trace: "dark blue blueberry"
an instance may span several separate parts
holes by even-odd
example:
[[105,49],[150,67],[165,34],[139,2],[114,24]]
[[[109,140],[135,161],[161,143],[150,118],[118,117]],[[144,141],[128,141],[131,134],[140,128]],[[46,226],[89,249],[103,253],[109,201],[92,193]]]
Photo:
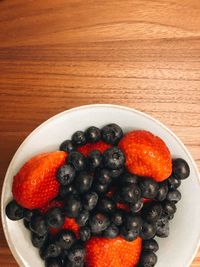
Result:
[[167,181],[168,181],[169,187],[171,189],[175,189],[179,188],[181,184],[181,180],[176,178],[177,177],[171,176],[170,176]]
[[139,231],[137,230],[129,230],[125,227],[123,226],[121,229],[120,234],[125,240],[130,242],[136,239],[139,235]]
[[94,183],[94,185],[93,190],[97,192],[99,194],[103,194],[107,192],[108,192],[109,189],[109,185],[107,184],[102,184],[97,181],[97,182]]
[[59,257],[57,258],[49,258],[45,260],[45,267],[63,267],[63,265],[62,261]]
[[65,199],[67,196],[68,195],[72,193],[75,194],[77,194],[77,191],[74,185],[72,184],[71,184],[67,186],[63,186],[61,185],[59,189],[59,196],[63,199]]
[[46,241],[48,237],[48,235],[40,236],[39,236],[33,232],[31,234],[31,241],[34,247],[41,248],[44,244]]
[[24,212],[25,212],[24,208],[23,208],[14,200],[13,200],[7,204],[5,211],[6,214],[9,219],[14,221],[22,219],[24,216]]
[[68,164],[72,165],[75,169],[77,171],[83,171],[85,169],[86,165],[86,160],[84,156],[79,152],[75,151],[74,151],[70,153],[69,154],[68,158],[67,161],[68,159]]
[[124,225],[127,230],[134,230],[140,232],[140,231],[142,227],[142,222],[143,224],[141,217],[138,215],[127,214],[125,217],[125,220],[123,225]]
[[98,200],[98,194],[95,192],[89,192],[85,194],[83,199],[83,203],[84,209],[85,209],[90,211],[94,209],[97,204]]
[[65,140],[60,146],[60,150],[63,151],[67,152],[68,153],[69,153],[75,150],[76,149],[71,140]]
[[151,251],[143,251],[141,254],[140,261],[138,267],[154,267],[156,265],[157,261],[157,257],[155,253]]
[[79,266],[79,264],[83,263],[84,261],[85,254],[85,250],[84,250],[83,246],[79,245],[74,245],[70,250],[68,256],[69,261]]
[[96,178],[99,182],[101,184],[107,184],[107,185],[111,183],[112,179],[112,176],[111,178],[109,170],[105,169],[102,169],[95,174]]
[[173,168],[172,166],[173,171],[173,175],[178,179],[182,180],[188,178],[190,174],[190,168],[188,164],[185,160],[181,158],[176,158],[178,159],[174,159],[172,163],[173,163]]
[[143,240],[147,240],[153,238],[155,236],[156,232],[156,225],[152,223],[151,224],[147,222],[144,221],[142,225],[142,231],[141,229],[140,235]]
[[138,202],[141,197],[141,191],[138,185],[131,183],[127,183],[125,184],[121,187],[120,192],[121,199],[128,203],[134,203]]
[[70,194],[69,196],[68,194],[67,201],[65,203],[64,208],[66,216],[71,217],[77,218],[79,214],[82,207],[81,201],[79,196],[78,195]]
[[120,169],[124,166],[125,162],[125,157],[122,151],[117,147],[112,147],[108,149],[103,153],[103,158],[104,166],[108,168],[113,170],[114,169]]
[[50,243],[49,243],[40,248],[40,256],[43,260],[49,258],[57,258],[61,253],[61,247],[57,244],[52,242]]
[[111,223],[112,221],[115,225],[120,226],[123,224],[124,220],[124,212],[122,210],[118,209],[112,214],[111,221]]
[[40,215],[39,216],[35,216],[31,219],[30,226],[30,230],[35,233],[39,236],[45,236],[48,232],[48,227],[44,218]]
[[87,172],[85,171],[81,171],[83,172],[79,172],[76,177],[75,182],[75,186],[78,192],[82,194],[87,192],[91,188],[93,180],[93,176]]
[[166,181],[159,183],[159,187],[158,192],[156,198],[156,200],[161,201],[165,200],[168,192],[168,185]]
[[81,241],[85,242],[89,240],[91,237],[91,231],[89,227],[85,226],[83,227],[81,227],[80,230],[80,237]]
[[89,219],[89,217],[90,215],[88,210],[84,210],[80,211],[80,212],[77,218],[76,219],[77,224],[80,226],[85,226]]
[[116,124],[112,123],[113,124],[109,124],[103,127],[101,131],[102,138],[104,142],[109,143],[107,144],[117,145],[120,140],[123,136],[123,132],[121,128]]
[[132,203],[130,204],[130,208],[131,212],[136,213],[137,213],[143,208],[144,202],[143,203],[142,199],[139,199],[136,203]]
[[76,173],[74,167],[73,167],[70,165],[64,165],[60,167],[57,172],[57,179],[61,185],[65,186],[71,184],[73,181]]
[[147,198],[153,199],[154,198],[157,196],[159,188],[159,186],[157,182],[150,178],[142,178],[139,183],[140,189],[141,189],[142,197]]
[[165,238],[169,236],[169,221],[167,217],[166,216],[162,216],[156,223],[156,235],[162,238]]
[[177,209],[175,203],[171,201],[167,200],[163,201],[162,203],[163,213],[164,211],[167,215],[171,215],[175,214],[175,213]]
[[88,167],[92,170],[96,169],[97,168],[101,165],[102,161],[102,155],[100,151],[98,150],[94,150],[90,152],[87,159],[88,161]]
[[143,252],[144,251],[148,251],[157,252],[159,250],[159,246],[156,240],[155,239],[151,239],[149,240],[143,240],[142,245]]
[[124,167],[122,167],[122,168],[114,170],[109,170],[109,176],[114,179],[117,178],[122,175],[124,171]]
[[33,217],[33,216],[37,216],[41,215],[40,211],[36,209],[32,210],[25,209],[24,214],[24,220],[27,220],[25,221],[30,222]]
[[98,210],[104,213],[104,212],[107,213],[112,213],[114,212],[116,207],[115,208],[115,204],[114,201],[110,198],[105,196],[105,197],[100,198],[98,204]]
[[176,190],[170,190],[167,195],[167,200],[177,203],[179,200],[180,202],[181,196],[181,195],[180,191]]
[[89,127],[85,132],[85,135],[88,142],[92,143],[96,143],[96,142],[100,141],[101,137],[101,134],[100,129],[94,126]]
[[87,140],[86,139],[85,133],[82,131],[76,131],[72,136],[72,143],[76,146],[80,146],[86,144]]
[[107,230],[104,230],[102,234],[104,236],[102,237],[111,238],[116,238],[114,237],[118,236],[119,232],[119,228],[114,224],[110,224],[106,229]]
[[64,223],[64,216],[61,209],[57,207],[55,207],[50,209],[49,209],[46,214],[46,219],[47,225],[53,228],[60,228]]
[[92,215],[91,216],[89,220],[89,224],[92,232],[94,234],[98,234],[105,230],[110,224],[110,223],[109,219],[107,215],[99,212],[100,213],[96,213]]
[[62,248],[60,249],[66,250],[70,249],[75,243],[76,242],[76,238],[74,232],[69,230],[67,230],[65,229],[58,233],[58,235],[56,237],[56,244]]
[[149,202],[151,203],[147,203],[147,205],[143,208],[142,213],[142,217],[147,221],[151,223],[151,222],[155,222],[161,217],[162,213],[162,207],[160,203],[156,202]]
[[121,178],[122,179],[120,179],[123,184],[128,183],[130,183],[137,184],[138,180],[139,179],[137,175],[126,172],[126,173],[123,174]]

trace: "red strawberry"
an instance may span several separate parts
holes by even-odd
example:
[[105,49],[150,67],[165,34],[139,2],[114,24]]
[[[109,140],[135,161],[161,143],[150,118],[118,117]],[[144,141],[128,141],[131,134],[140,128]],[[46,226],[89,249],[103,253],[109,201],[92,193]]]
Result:
[[52,201],[48,203],[48,204],[43,207],[39,209],[42,214],[44,214],[50,209],[56,207],[63,207],[64,205],[65,204],[61,201],[53,200]]
[[120,149],[123,151],[126,157],[126,166],[129,171],[138,175],[143,176],[148,176],[159,182],[163,181],[171,175],[172,169],[172,161],[171,156],[169,150],[164,142],[158,137],[147,131],[141,130],[133,131],[126,134],[121,140],[119,144]]
[[78,147],[78,149],[76,149],[84,155],[84,156],[88,156],[89,153],[94,150],[98,150],[102,153],[107,149],[111,147],[112,146],[102,141],[98,141],[100,142],[92,143],[88,143],[82,146]]
[[66,229],[70,230],[74,232],[77,238],[79,237],[79,230],[80,230],[79,226],[76,222],[74,218],[67,218],[66,216],[65,221],[63,225],[60,229],[51,228],[50,231],[52,235],[54,235],[61,231],[61,230]]
[[87,267],[123,267],[121,266],[128,267],[135,267],[139,261],[142,245],[142,240],[138,237],[135,241],[129,242],[120,237],[112,239],[93,237],[87,242],[86,247],[86,255],[85,259]]
[[14,178],[12,188],[12,192],[15,199],[19,204],[25,208],[34,209],[43,207],[54,198],[57,196],[59,189],[59,184],[56,178],[56,172],[59,167],[64,163],[67,156],[65,152],[61,151],[55,151],[57,152],[45,153],[34,157],[24,164]]

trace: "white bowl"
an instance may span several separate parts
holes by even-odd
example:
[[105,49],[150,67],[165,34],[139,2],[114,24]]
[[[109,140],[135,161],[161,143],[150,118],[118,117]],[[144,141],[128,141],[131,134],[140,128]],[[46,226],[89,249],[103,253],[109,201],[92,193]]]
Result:
[[5,214],[5,206],[12,197],[11,190],[12,181],[13,177],[22,165],[33,156],[44,151],[48,151],[57,150],[61,142],[66,139],[71,137],[72,133],[79,129],[83,130],[90,125],[95,125],[100,127],[108,123],[113,122],[118,124],[126,131],[134,129],[144,129],[150,131],[159,136],[165,141],[171,152],[174,157],[182,157],[189,163],[191,171],[190,177],[182,183],[181,189],[182,199],[178,205],[178,210],[175,215],[175,219],[171,222],[170,235],[167,239],[159,239],[160,251],[157,253],[158,259],[157,267],[189,267],[197,251],[200,239],[200,190],[199,175],[197,167],[190,154],[180,140],[165,126],[148,115],[126,107],[111,105],[88,105],[65,111],[51,118],[42,124],[31,133],[20,146],[14,156],[8,168],[5,178],[2,193],[1,212],[3,227],[8,244],[16,260],[20,266],[32,267],[36,267],[44,266],[38,254],[38,251],[31,244],[28,232],[24,227],[22,221],[14,222],[8,219]]

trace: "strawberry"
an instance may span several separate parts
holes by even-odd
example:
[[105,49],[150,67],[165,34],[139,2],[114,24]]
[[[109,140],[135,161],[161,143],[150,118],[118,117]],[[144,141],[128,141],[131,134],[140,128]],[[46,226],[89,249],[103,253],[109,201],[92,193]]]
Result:
[[79,230],[80,230],[79,226],[76,222],[74,218],[67,218],[66,216],[65,221],[63,225],[60,229],[56,229],[52,228],[50,230],[51,234],[54,235],[61,231],[61,230],[66,229],[70,230],[74,232],[77,238],[79,237]]
[[89,153],[94,150],[98,150],[102,153],[106,150],[112,146],[102,141],[99,141],[95,143],[88,143],[82,146],[78,147],[78,149],[76,149],[84,155],[84,156],[88,156]]
[[56,178],[56,173],[59,167],[64,163],[67,156],[65,152],[61,151],[55,151],[57,152],[45,153],[34,157],[24,164],[16,175],[13,180],[12,188],[12,192],[15,199],[22,207],[30,209],[35,209],[43,207],[53,199],[57,196],[59,189],[59,184]]
[[159,182],[160,182],[166,179],[171,175],[172,171],[172,161],[171,157],[170,152],[163,140],[158,137],[147,131],[141,130],[136,130],[138,131],[133,131],[126,134],[121,140],[119,144],[119,148],[124,152],[126,159],[126,166],[129,172],[142,176],[146,176],[150,177]]
[[113,239],[102,238],[98,237],[92,237],[86,244],[86,252],[85,261],[87,267],[123,267],[121,266],[130,267],[135,267],[139,260],[141,252],[142,246],[142,241],[140,237],[133,241],[129,242],[120,237],[117,237]]
[[47,203],[48,204],[43,207],[39,209],[42,214],[44,214],[50,209],[56,207],[63,207],[64,205],[65,204],[61,201],[53,200],[51,202]]

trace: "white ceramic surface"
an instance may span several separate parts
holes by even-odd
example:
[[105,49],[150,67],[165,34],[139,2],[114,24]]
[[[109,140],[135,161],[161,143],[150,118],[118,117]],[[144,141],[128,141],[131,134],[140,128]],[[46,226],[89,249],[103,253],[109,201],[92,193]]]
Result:
[[165,141],[174,157],[182,157],[189,163],[191,170],[190,178],[183,182],[181,187],[182,199],[178,206],[178,210],[175,215],[175,219],[170,223],[171,229],[170,237],[166,239],[159,239],[160,249],[158,253],[158,260],[157,267],[189,267],[198,247],[200,238],[200,191],[199,174],[196,166],[190,154],[178,138],[167,128],[162,124],[151,117],[145,114],[132,109],[120,106],[110,105],[89,105],[65,111],[49,119],[33,131],[25,140],[21,145],[14,156],[10,164],[5,177],[2,193],[1,211],[3,227],[7,241],[12,252],[19,265],[24,267],[38,267],[43,266],[43,262],[39,258],[37,250],[31,244],[28,231],[23,227],[22,222],[11,222],[5,215],[5,206],[12,197],[11,192],[12,178],[23,164],[26,161],[38,153],[48,151],[57,150],[61,142],[66,139],[71,137],[72,133],[79,129],[83,130],[90,125],[95,125],[100,127],[108,123],[113,122],[118,124],[126,131],[134,129],[143,129],[148,130],[159,136]]

